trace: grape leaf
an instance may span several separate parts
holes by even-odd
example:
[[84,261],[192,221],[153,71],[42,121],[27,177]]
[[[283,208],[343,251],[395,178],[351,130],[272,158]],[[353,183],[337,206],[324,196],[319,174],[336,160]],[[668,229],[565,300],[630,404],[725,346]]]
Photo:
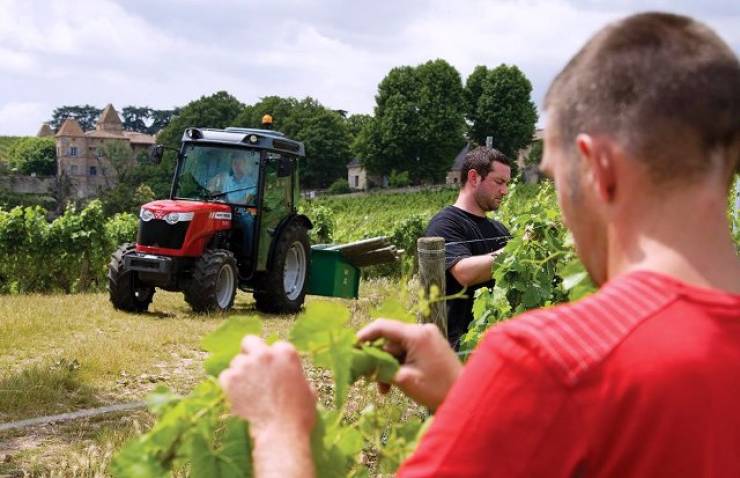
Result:
[[351,383],[353,383],[363,376],[385,383],[391,383],[399,367],[398,361],[390,354],[377,347],[370,345],[364,345],[360,348],[352,349]]
[[220,477],[217,457],[210,448],[210,443],[209,436],[201,432],[197,432],[192,436],[190,454],[191,474],[194,477]]
[[310,352],[313,347],[325,346],[328,342],[330,332],[335,331],[347,330],[347,324],[350,315],[348,310],[342,303],[326,301],[314,301],[306,306],[304,311],[298,318],[290,333],[290,340],[297,349],[304,352]]
[[235,316],[230,318],[218,328],[203,339],[202,344],[203,349],[210,352],[210,356],[205,362],[205,367],[206,371],[209,375],[216,376],[228,366],[233,357],[239,353],[242,339],[246,335],[260,335],[262,330],[262,323],[256,316],[244,317]]
[[374,310],[370,314],[370,318],[387,318],[396,320],[407,323],[416,323],[416,317],[408,308],[404,307],[398,299],[394,298],[390,298],[385,300]]
[[226,419],[224,434],[222,440],[222,446],[218,456],[219,461],[218,466],[221,478],[244,478],[253,476],[251,456],[252,450],[251,442],[247,433],[248,426],[245,422],[238,418],[234,417],[230,417]]

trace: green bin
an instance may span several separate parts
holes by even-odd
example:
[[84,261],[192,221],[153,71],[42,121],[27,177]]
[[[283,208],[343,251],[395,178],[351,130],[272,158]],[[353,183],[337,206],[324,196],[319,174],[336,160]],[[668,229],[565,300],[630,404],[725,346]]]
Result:
[[311,262],[308,287],[308,294],[333,297],[348,298],[358,298],[360,275],[360,269],[346,261],[341,251],[325,249],[328,245],[320,244],[311,247]]

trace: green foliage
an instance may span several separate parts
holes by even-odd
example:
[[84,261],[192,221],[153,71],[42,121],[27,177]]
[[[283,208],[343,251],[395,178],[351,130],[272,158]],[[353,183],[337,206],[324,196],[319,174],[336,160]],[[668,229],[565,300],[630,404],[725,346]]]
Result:
[[261,127],[261,120],[264,114],[270,114],[273,118],[273,128],[296,140],[304,142],[306,153],[305,161],[301,166],[301,186],[308,188],[326,188],[335,180],[346,175],[346,165],[351,159],[350,146],[352,139],[349,128],[349,122],[336,112],[326,108],[313,98],[307,97],[302,100],[272,96],[267,96],[254,105],[246,107],[242,113],[235,119],[235,125],[246,127]]
[[72,205],[62,215],[50,223],[46,219],[44,210],[39,207],[17,207],[7,211],[0,209],[0,248],[5,252],[0,257],[0,293],[11,293],[61,291],[68,292],[102,288],[105,283],[105,268],[110,256],[122,239],[129,241],[134,239],[137,220],[133,215],[120,215],[106,221],[100,201],[93,201],[80,212]]
[[[374,451],[378,458],[377,468],[384,473],[392,473],[413,449],[423,429],[421,419],[405,419],[399,409],[381,401],[367,407],[351,420],[347,415],[345,407],[349,387],[363,377],[373,380],[390,381],[398,369],[398,361],[380,348],[382,343],[357,345],[354,332],[348,327],[350,315],[348,310],[338,302],[312,302],[297,320],[290,333],[290,341],[316,366],[331,370],[335,381],[335,398],[333,408],[318,407],[317,422],[310,439],[317,477],[368,476],[368,468],[360,459],[360,453],[365,449]],[[110,472],[117,477],[164,477],[175,471],[189,470],[191,476],[227,477],[253,476],[248,424],[230,415],[228,406],[215,378],[211,376],[184,399],[160,387],[149,398],[150,409],[159,417],[152,429],[120,450],[112,462]],[[259,319],[233,317],[203,340],[204,348],[212,353],[205,366],[210,375],[218,374],[239,350],[239,344],[244,334],[258,334],[261,326]],[[367,382],[366,387],[375,386]]]
[[525,165],[530,166],[537,166],[541,163],[543,152],[543,140],[537,140],[532,143],[531,148],[525,159]]
[[493,277],[496,282],[493,290],[484,288],[477,291],[473,309],[474,319],[462,341],[462,350],[469,351],[473,349],[487,329],[493,324],[528,310],[581,298],[594,290],[586,272],[577,257],[571,240],[563,224],[557,204],[552,183],[546,182],[542,186],[518,184],[512,186],[509,197],[500,211],[500,217],[510,230],[512,237],[496,260],[493,270]]
[[532,85],[518,67],[502,64],[490,70],[483,66],[478,66],[467,80],[465,90],[467,108],[466,117],[472,123],[469,133],[470,139],[479,144],[485,144],[487,135],[493,137],[493,146],[511,158],[515,158],[519,150],[527,146],[532,140],[537,120],[537,111],[531,99]]
[[366,123],[358,135],[353,145],[354,153],[362,159],[364,165],[373,173],[381,173],[394,169],[408,172],[413,183],[423,180],[439,181],[443,179],[455,155],[464,143],[464,103],[462,83],[459,73],[444,60],[434,60],[415,67],[406,66],[393,68],[378,86],[374,118]]
[[35,174],[41,176],[53,176],[56,172],[56,148],[55,141],[51,138],[24,137],[14,142],[7,152],[9,166],[21,174],[28,175]]
[[[175,148],[179,148],[182,135],[187,127],[197,127],[223,128],[234,125],[236,119],[244,109],[244,105],[224,90],[211,95],[202,97],[187,104],[171,119],[169,123],[159,134],[157,138],[159,143]],[[146,181],[157,197],[166,197],[169,193],[175,162],[175,154],[171,151],[166,151],[160,165],[148,165],[141,168],[141,172],[147,177]]]
[[332,211],[326,206],[309,204],[301,207],[300,212],[306,215],[311,221],[314,227],[309,232],[312,243],[332,243],[335,227]]
[[350,193],[351,189],[348,182],[346,178],[338,178],[329,186],[328,191],[329,194],[343,194]]
[[8,152],[13,145],[19,140],[23,137],[9,136],[0,136],[0,173],[7,164],[8,158]]
[[392,170],[388,180],[389,187],[394,188],[400,188],[405,187],[410,185],[410,180],[408,171],[397,172],[396,170]]

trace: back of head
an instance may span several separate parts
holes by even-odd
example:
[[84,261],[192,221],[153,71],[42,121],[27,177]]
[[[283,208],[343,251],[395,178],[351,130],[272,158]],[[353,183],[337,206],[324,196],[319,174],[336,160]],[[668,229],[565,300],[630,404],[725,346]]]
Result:
[[662,13],[646,13],[632,16],[605,28],[595,35],[566,66],[553,82],[545,101],[552,129],[560,147],[573,148],[578,133],[610,136],[632,157],[645,164],[655,185],[686,183],[720,167],[729,185],[732,175],[740,166],[740,65],[734,52],[708,27],[687,17]]

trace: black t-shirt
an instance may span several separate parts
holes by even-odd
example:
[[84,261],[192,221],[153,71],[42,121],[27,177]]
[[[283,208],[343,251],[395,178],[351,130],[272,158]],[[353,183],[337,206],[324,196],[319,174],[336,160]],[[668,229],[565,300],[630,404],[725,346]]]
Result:
[[[509,231],[499,222],[472,214],[454,206],[448,206],[433,217],[425,232],[425,236],[437,236],[445,238],[446,270],[446,295],[451,295],[461,291],[463,287],[450,272],[451,268],[463,258],[494,252],[504,247],[510,235]],[[448,334],[450,342],[455,345],[460,337],[464,334],[473,318],[472,309],[475,291],[482,287],[493,287],[495,282],[491,281],[471,286],[466,290],[466,299],[447,300]]]

